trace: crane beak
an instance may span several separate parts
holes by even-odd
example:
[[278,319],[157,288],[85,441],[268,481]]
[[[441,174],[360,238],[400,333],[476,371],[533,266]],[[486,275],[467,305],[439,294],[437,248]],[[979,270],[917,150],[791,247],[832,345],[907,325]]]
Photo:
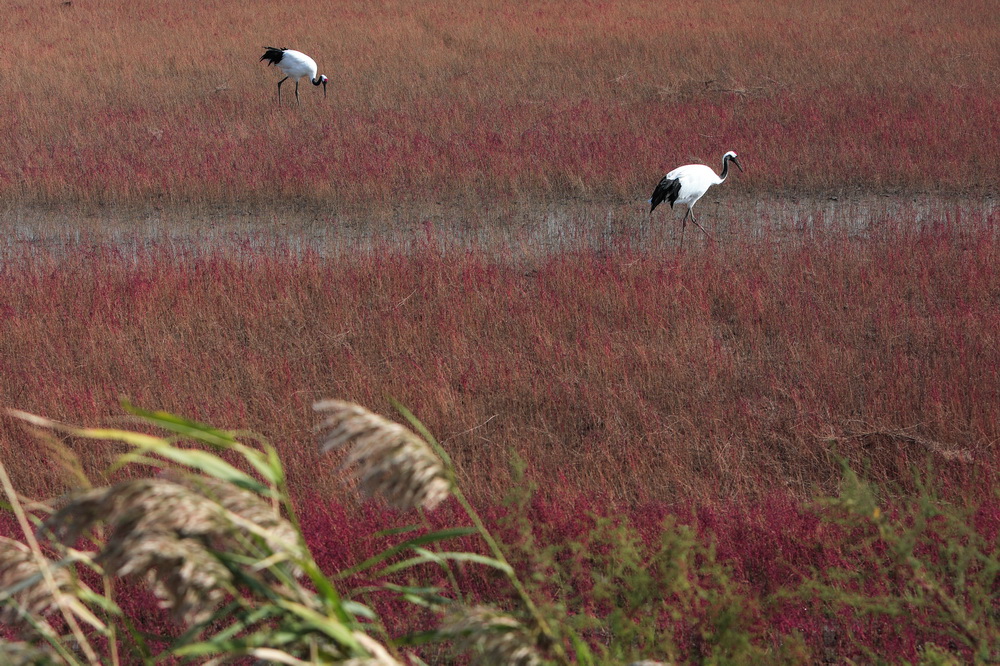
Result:
[[324,98],[328,97],[327,96],[327,81],[325,80],[323,80]]
[[741,172],[745,171],[740,163],[738,158],[733,158],[733,161],[740,170]]

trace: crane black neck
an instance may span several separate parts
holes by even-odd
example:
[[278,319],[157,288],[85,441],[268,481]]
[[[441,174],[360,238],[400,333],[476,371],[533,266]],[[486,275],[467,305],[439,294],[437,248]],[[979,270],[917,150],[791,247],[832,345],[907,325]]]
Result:
[[725,155],[723,161],[723,167],[722,171],[720,175],[720,181],[725,181],[728,175],[729,165],[730,160],[733,159],[729,155]]
[[320,75],[316,75],[318,76],[310,82],[315,86],[319,86],[322,82],[322,79]]

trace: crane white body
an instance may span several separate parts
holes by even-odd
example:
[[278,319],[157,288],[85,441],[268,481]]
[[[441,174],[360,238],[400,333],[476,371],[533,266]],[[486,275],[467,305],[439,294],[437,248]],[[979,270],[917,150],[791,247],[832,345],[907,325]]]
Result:
[[681,244],[683,242],[683,236],[688,216],[706,235],[710,235],[696,220],[693,213],[693,207],[704,195],[710,187],[723,183],[728,175],[729,161],[733,161],[742,172],[742,167],[735,152],[729,151],[723,157],[723,167],[721,175],[717,175],[710,167],[700,164],[685,165],[668,172],[658,184],[649,202],[651,204],[650,213],[664,200],[668,201],[671,207],[676,203],[687,205],[687,211],[682,222]]
[[289,78],[295,79],[295,89],[296,101],[299,102],[298,89],[299,79],[307,76],[312,84],[317,86],[322,84],[324,88],[324,98],[326,94],[326,88],[327,76],[319,75],[317,63],[309,56],[299,51],[285,48],[265,47],[265,52],[259,61],[267,61],[269,65],[276,65],[286,76],[278,82],[278,100],[280,104],[280,89],[283,82]]

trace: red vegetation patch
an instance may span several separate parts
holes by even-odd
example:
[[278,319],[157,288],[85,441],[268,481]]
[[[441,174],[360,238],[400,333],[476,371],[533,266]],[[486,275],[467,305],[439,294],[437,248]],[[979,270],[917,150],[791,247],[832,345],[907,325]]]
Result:
[[[0,403],[77,423],[105,423],[121,396],[225,427],[261,430],[282,448],[292,477],[308,486],[330,484],[320,472],[332,469],[311,445],[312,400],[331,395],[379,408],[387,395],[403,401],[445,441],[475,496],[496,497],[504,486],[510,449],[519,453],[543,487],[571,487],[611,503],[758,496],[780,485],[803,497],[834,486],[837,456],[868,463],[873,480],[907,483],[910,467],[931,456],[957,488],[969,488],[976,464],[994,471],[1000,368],[993,332],[1000,327],[997,238],[990,219],[965,219],[960,226],[888,227],[861,243],[834,229],[780,244],[736,239],[688,254],[657,254],[635,247],[525,257],[445,248],[432,239],[407,251],[376,251],[324,258],[310,251],[216,249],[188,255],[155,245],[128,255],[107,248],[52,255],[11,255],[0,268],[0,350],[5,378]],[[57,471],[32,457],[6,456],[23,490],[44,495],[59,487]],[[2,430],[7,453],[38,444],[7,423]],[[102,467],[114,452],[91,446],[81,451],[93,471]]]

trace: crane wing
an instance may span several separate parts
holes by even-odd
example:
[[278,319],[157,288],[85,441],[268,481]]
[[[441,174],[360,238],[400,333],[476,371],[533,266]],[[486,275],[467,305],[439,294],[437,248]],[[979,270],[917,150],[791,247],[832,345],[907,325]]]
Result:
[[267,61],[271,65],[276,65],[281,62],[285,52],[287,49],[267,46],[269,47],[265,47],[265,53],[261,56],[260,61]]
[[671,208],[678,197],[681,185],[679,180],[671,177],[669,173],[659,182],[655,189],[649,202],[651,204],[650,213],[661,203],[665,200],[668,200]]

